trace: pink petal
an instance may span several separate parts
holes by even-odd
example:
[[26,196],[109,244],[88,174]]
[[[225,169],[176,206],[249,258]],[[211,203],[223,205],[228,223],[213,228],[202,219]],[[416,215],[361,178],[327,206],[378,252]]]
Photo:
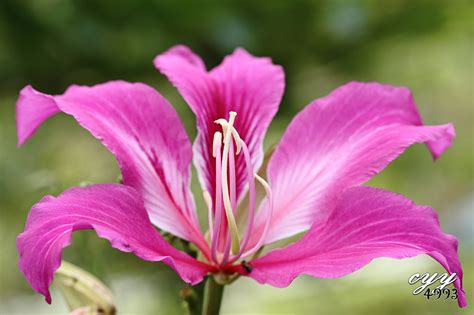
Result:
[[105,145],[116,157],[123,173],[124,184],[131,186],[141,193],[152,221],[157,227],[201,245],[204,241],[199,230],[194,203],[189,189],[190,173],[190,162],[192,158],[191,146],[184,128],[172,106],[157,92],[150,87],[140,83],[131,83],[120,81],[114,81],[90,87],[82,86],[72,86],[62,95],[52,96],[35,91],[30,85],[22,90],[17,103],[17,123],[19,143],[23,143],[47,117],[61,111],[71,115]]
[[[20,93],[17,105],[16,121],[18,138],[18,147],[22,145],[37,129],[45,120],[54,115],[60,111],[56,104],[49,99],[51,98],[45,98],[43,94],[35,90],[30,86],[25,86]],[[30,106],[29,104],[34,104],[34,106]]]
[[315,225],[300,241],[283,249],[275,250],[251,263],[252,272],[248,275],[261,283],[266,283],[279,287],[287,287],[299,274],[306,274],[321,278],[332,278],[344,276],[361,268],[377,257],[405,258],[427,253],[440,263],[448,272],[457,274],[457,279],[454,284],[458,291],[459,297],[458,303],[462,307],[466,306],[465,292],[462,287],[462,271],[457,252],[457,241],[455,237],[442,233],[436,213],[433,209],[427,206],[419,206],[400,195],[370,187],[355,187],[346,191],[324,226]]
[[48,289],[53,279],[53,274],[60,266],[62,249],[71,243],[72,232],[84,229],[94,229],[100,237],[109,240],[113,247],[125,252],[131,252],[142,259],[149,261],[162,261],[173,268],[184,281],[193,284],[200,282],[209,270],[207,266],[184,253],[179,251],[166,242],[151,224],[139,194],[131,187],[115,184],[104,184],[91,186],[84,188],[73,188],[66,191],[57,197],[47,196],[32,207],[27,220],[24,232],[17,237],[17,245],[20,257],[19,265],[20,269],[34,289],[45,296],[47,302],[51,303],[51,297]]
[[[374,83],[361,83],[353,82],[338,88],[328,96],[314,101],[295,117],[287,129],[269,162],[268,171],[269,182],[273,190],[274,206],[271,228],[266,238],[267,243],[290,236],[308,229],[313,222],[317,224],[323,223],[332,208],[331,206],[345,189],[364,183],[383,169],[409,146],[417,142],[427,142],[435,158],[449,147],[454,136],[454,129],[451,124],[436,126],[423,126],[421,119],[409,89]],[[260,211],[255,236],[262,230],[266,219],[265,211]],[[262,209],[266,210],[264,202]]]
[[[223,63],[211,71],[207,72],[200,58],[185,46],[176,46],[156,57],[154,63],[157,69],[165,75],[179,91],[196,115],[198,132],[197,138],[194,144],[195,158],[194,162],[197,168],[202,187],[214,195],[215,177],[215,162],[212,156],[212,144],[214,132],[220,131],[220,127],[214,123],[214,120],[222,118],[228,119],[230,110],[237,112],[235,127],[249,147],[250,153],[255,171],[260,167],[263,157],[262,143],[266,130],[277,110],[284,90],[284,73],[282,68],[273,64],[269,58],[258,58],[239,48],[224,59]],[[246,175],[245,163],[242,156],[238,156],[236,163],[237,171],[237,198],[242,197]]]

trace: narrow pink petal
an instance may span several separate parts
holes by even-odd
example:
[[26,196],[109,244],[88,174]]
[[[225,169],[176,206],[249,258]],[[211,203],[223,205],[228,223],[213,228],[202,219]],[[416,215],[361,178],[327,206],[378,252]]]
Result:
[[150,87],[140,83],[131,83],[120,81],[114,81],[90,87],[82,86],[72,86],[62,95],[53,96],[40,93],[29,86],[23,89],[17,103],[17,123],[19,143],[23,143],[46,117],[60,110],[71,115],[86,129],[103,142],[106,147],[116,156],[122,171],[124,184],[132,186],[142,194],[147,209],[153,223],[160,228],[204,247],[204,241],[199,230],[194,203],[189,189],[190,173],[190,164],[192,157],[192,149],[184,128],[172,106],[157,92]]
[[[269,232],[266,239],[267,243],[290,236],[308,229],[314,221],[317,225],[324,222],[332,208],[331,206],[345,189],[362,184],[383,169],[409,146],[417,142],[428,143],[435,158],[451,144],[454,134],[453,125],[427,126],[423,125],[409,89],[373,83],[359,83],[353,82],[338,88],[328,96],[314,101],[295,117],[284,134],[269,163],[268,170],[269,181],[274,194],[274,210]],[[266,218],[265,211],[260,211],[257,221],[256,237],[263,228]]]
[[25,231],[18,236],[17,243],[20,258],[19,265],[20,269],[34,289],[45,296],[47,302],[51,303],[51,297],[48,289],[53,279],[53,274],[60,266],[62,249],[70,244],[72,232],[84,229],[94,229],[99,237],[109,240],[113,247],[125,252],[131,252],[142,259],[149,261],[162,261],[173,268],[184,281],[193,284],[200,282],[209,270],[207,266],[168,244],[154,228],[149,219],[140,196],[132,187],[116,184],[102,184],[81,188],[73,188],[66,191],[57,197],[47,196],[31,208],[25,227]]
[[[52,98],[34,90],[31,86],[26,86],[21,90],[16,109],[17,130],[18,136],[18,146],[21,146],[37,129],[46,119],[61,111],[60,110]],[[34,103],[34,107],[30,105]]]
[[[227,119],[230,111],[237,112],[235,127],[243,140],[247,143],[255,170],[260,167],[263,157],[262,142],[268,126],[277,111],[284,89],[284,74],[282,68],[273,64],[269,58],[258,58],[251,55],[243,49],[238,49],[224,59],[223,63],[209,72],[206,71],[200,58],[193,53],[190,49],[183,46],[177,46],[156,57],[154,63],[157,69],[165,75],[179,91],[197,117],[198,134],[194,146],[194,162],[197,168],[201,185],[213,195],[215,191],[215,162],[212,156],[212,146],[214,133],[219,130],[219,126],[215,124],[214,120],[222,118]],[[246,179],[245,160],[241,155],[236,158],[236,190],[238,201],[242,196]]]
[[[403,196],[371,187],[355,187],[346,191],[324,226],[315,225],[301,240],[285,248],[272,251],[268,254],[251,262],[252,271],[248,275],[261,283],[266,283],[279,287],[287,287],[299,274],[306,274],[321,278],[332,278],[344,276],[361,268],[377,257],[406,258],[424,254],[428,254],[442,265],[448,272],[457,274],[457,279],[454,284],[458,291],[459,297],[458,303],[462,307],[467,305],[462,283],[462,271],[457,252],[457,241],[455,237],[442,233],[436,213],[431,207],[417,205]],[[247,274],[243,269],[242,274]]]

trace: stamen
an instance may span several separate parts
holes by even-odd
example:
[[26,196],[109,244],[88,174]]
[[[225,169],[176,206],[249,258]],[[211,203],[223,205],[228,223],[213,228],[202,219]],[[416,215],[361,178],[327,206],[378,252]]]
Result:
[[[236,179],[235,166],[234,147],[231,141],[229,148],[229,176],[230,194],[230,198],[233,214],[235,217],[237,205],[236,194]],[[226,235],[226,240],[224,252],[224,256],[222,261],[222,265],[224,265],[228,262],[229,256],[229,252],[231,244],[231,238],[228,232]]]
[[235,164],[234,147],[232,143],[230,143],[229,150],[229,176],[230,192],[230,196],[231,204],[233,211],[234,216],[236,211],[237,206],[236,193],[236,173]]
[[213,155],[216,159],[215,166],[215,171],[216,175],[215,180],[216,183],[215,188],[215,217],[211,245],[211,256],[214,262],[217,262],[217,250],[221,227],[222,215],[222,190],[221,182],[222,178],[221,173],[221,156],[220,154],[222,142],[222,135],[219,131],[214,134],[213,151]]
[[222,126],[224,134],[225,134],[228,127],[230,126],[232,134],[234,141],[236,145],[236,155],[240,155],[239,154],[241,151],[241,140],[240,136],[235,128],[228,123],[225,119],[217,119],[219,120],[215,120],[214,122]]
[[270,187],[268,183],[261,177],[257,174],[254,174],[256,180],[264,187],[266,194],[268,204],[267,217],[265,221],[265,224],[264,229],[257,243],[249,250],[242,255],[243,256],[245,257],[250,255],[257,251],[263,244],[264,241],[268,232],[269,227],[272,216],[273,209],[272,192]]
[[216,150],[217,152],[218,150],[220,155],[220,144],[222,140],[222,134],[220,132],[216,132],[214,135],[213,142],[213,157],[215,158],[217,154]]
[[[209,233],[211,245],[211,258],[217,264],[224,265],[231,264],[240,258],[248,256],[256,252],[263,244],[267,235],[273,210],[272,193],[268,183],[254,172],[249,149],[236,130],[233,125],[237,114],[231,111],[229,115],[229,120],[219,119],[214,122],[221,125],[223,133],[217,132],[214,135],[212,153],[216,160],[215,165],[216,169],[215,180],[216,184],[215,193],[215,201],[213,206],[211,195],[206,191],[202,192],[208,209]],[[235,219],[237,204],[236,161],[234,156],[243,151],[247,175],[249,194],[247,225],[242,243],[240,241],[239,233]],[[267,218],[264,228],[257,241],[248,251],[247,247],[251,239],[254,226],[256,207],[256,198],[255,179],[264,187],[267,197]],[[223,215],[225,210],[225,218]]]
[[235,119],[236,113],[231,111],[229,114],[229,120],[225,129],[224,141],[224,145],[222,157],[221,185],[222,187],[224,207],[227,218],[228,227],[231,233],[232,253],[237,254],[240,250],[240,244],[239,235],[232,208],[229,191],[227,176],[228,161],[229,157],[229,152],[231,144],[231,140],[233,125]]
[[213,211],[212,198],[210,194],[207,190],[204,190],[203,193],[203,197],[208,209],[208,217],[209,235],[210,239],[212,242],[213,234],[213,219],[214,215],[212,211]]
[[248,148],[245,143],[241,139],[242,150],[245,160],[247,171],[247,178],[249,185],[249,203],[248,214],[247,227],[245,235],[242,242],[240,252],[236,256],[232,258],[232,262],[240,258],[246,249],[248,242],[250,238],[253,227],[255,213],[256,203],[256,193],[254,180],[253,167],[251,161],[250,154]]

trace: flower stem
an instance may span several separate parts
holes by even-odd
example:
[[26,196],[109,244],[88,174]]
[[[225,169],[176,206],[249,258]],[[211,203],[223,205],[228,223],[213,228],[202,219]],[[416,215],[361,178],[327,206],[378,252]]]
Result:
[[205,285],[204,294],[204,299],[203,304],[202,315],[218,315],[220,311],[220,308],[224,289],[224,285],[218,284],[215,280],[213,276],[209,276],[206,281]]

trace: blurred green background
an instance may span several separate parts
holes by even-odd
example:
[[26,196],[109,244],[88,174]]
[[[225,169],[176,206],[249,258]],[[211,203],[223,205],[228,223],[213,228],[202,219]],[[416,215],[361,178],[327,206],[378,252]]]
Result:
[[[238,45],[257,55],[270,56],[286,70],[286,92],[277,117],[271,126],[265,144],[267,148],[278,140],[292,116],[312,100],[351,80],[374,81],[407,86],[411,88],[426,124],[453,122],[458,132],[454,144],[435,164],[424,146],[414,146],[372,180],[370,184],[404,194],[418,203],[432,205],[438,210],[443,230],[459,237],[459,252],[465,273],[464,281],[469,303],[474,303],[473,161],[474,114],[473,91],[474,1],[437,1],[390,0],[384,1],[161,1],[98,1],[44,0],[16,1],[2,0],[0,4],[0,211],[0,314],[65,314],[67,308],[54,289],[52,307],[45,304],[42,297],[31,290],[17,268],[16,235],[21,232],[29,208],[45,194],[57,194],[69,187],[85,182],[115,182],[120,172],[111,154],[69,117],[62,115],[50,119],[24,147],[16,149],[14,106],[19,90],[27,83],[47,93],[61,93],[70,84],[92,84],[114,79],[141,81],[156,87],[178,110],[191,136],[195,136],[194,117],[174,88],[153,68],[151,61],[155,55],[178,43],[186,44],[203,57],[209,68],[216,65]],[[223,314],[472,314],[472,306],[460,311],[454,301],[427,301],[424,296],[412,296],[407,280],[414,272],[445,272],[427,256],[404,260],[378,259],[354,274],[340,279],[326,280],[301,277],[285,290],[262,286],[251,280],[241,279],[225,290]],[[78,232],[74,237],[73,245],[64,252],[64,258],[94,273],[112,287],[122,314],[182,314],[178,290],[185,286],[171,270],[161,264],[143,262],[131,255],[115,251],[92,232]]]

